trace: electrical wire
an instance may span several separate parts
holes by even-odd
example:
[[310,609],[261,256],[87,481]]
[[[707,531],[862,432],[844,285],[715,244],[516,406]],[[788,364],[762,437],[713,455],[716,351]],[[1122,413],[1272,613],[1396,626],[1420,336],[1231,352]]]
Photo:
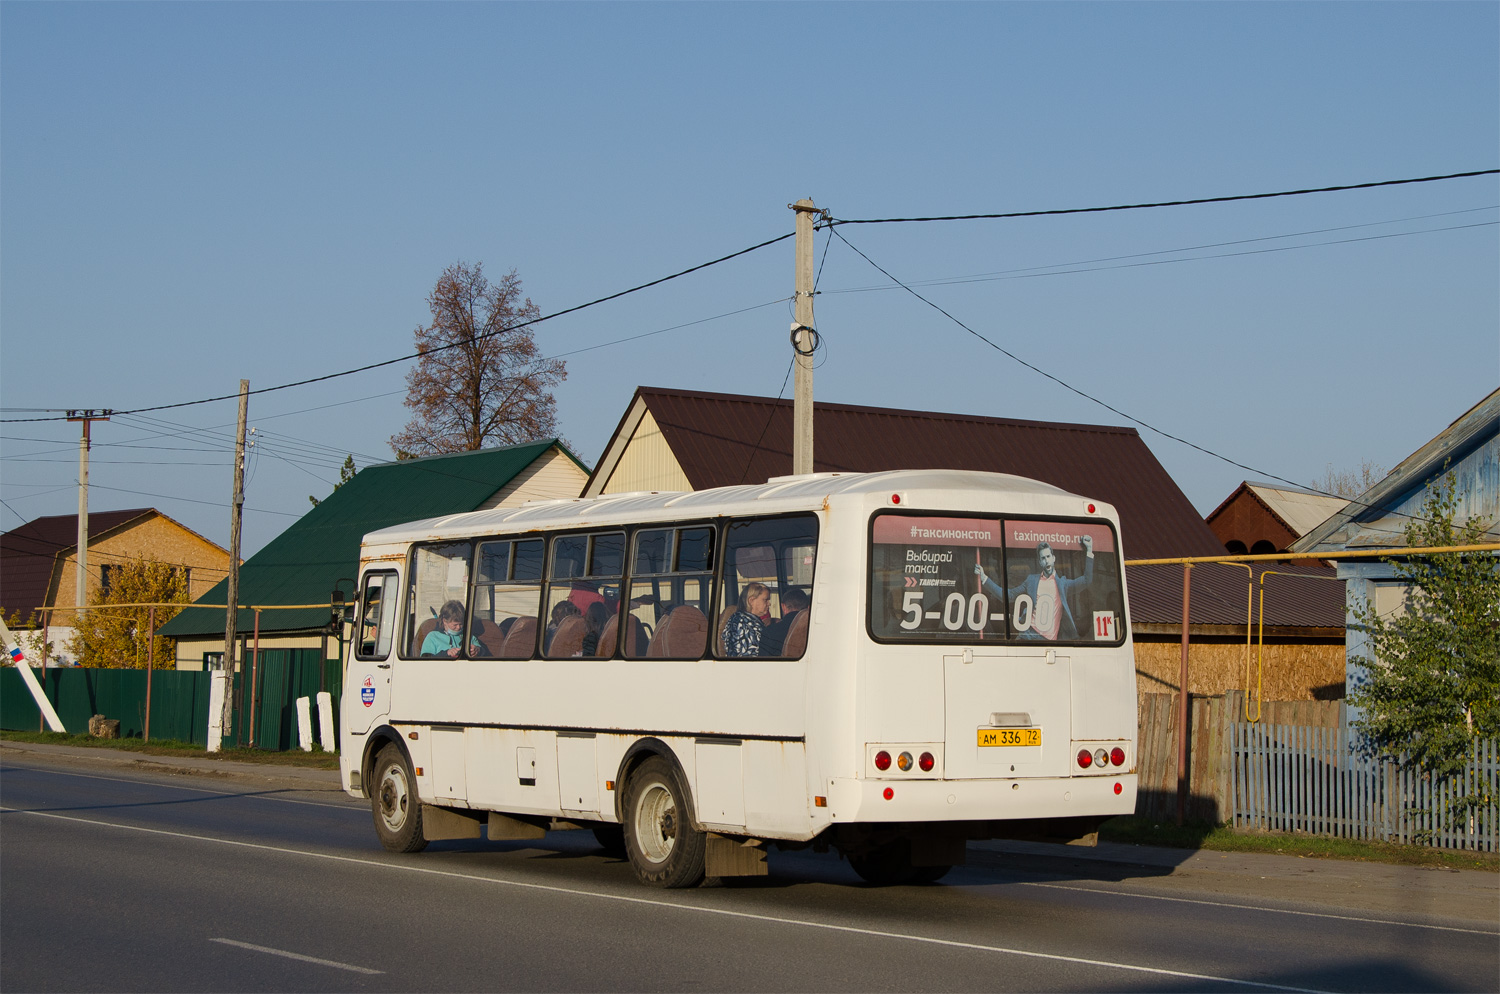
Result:
[[[828,216],[817,224],[830,229],[840,225],[999,219],[1107,212],[1254,200],[1366,189],[1467,178],[1500,173],[1500,169],[1487,169],[1440,175],[1264,193],[1082,208],[1053,209],[1036,211],[919,217],[842,219]],[[795,231],[782,235],[651,281],[577,305],[494,331],[483,338],[531,326],[632,294],[722,263],[794,237]],[[333,373],[248,391],[257,395],[316,383],[372,370],[470,343],[462,342],[439,347],[424,353],[418,352]],[[115,413],[134,414],[192,406],[237,398],[238,392],[195,400],[131,409]],[[0,419],[0,423],[14,423],[65,420],[57,417]]]
[[[179,495],[168,495],[101,485],[90,482],[90,489],[98,489],[152,497],[168,500],[175,500],[221,507],[230,507],[230,503],[209,501],[183,497]],[[303,514],[292,512],[284,512],[267,509],[247,507],[242,510],[300,518]]]
[[[1093,264],[1138,259],[1240,245],[1389,224],[1498,209],[1492,206],[1429,215],[1244,239],[1056,264],[1026,267],[987,273],[909,281],[909,285],[922,287],[986,282],[1042,276],[1068,275],[1133,267],[1127,266],[1097,266]],[[1368,239],[1342,239],[1279,247],[1263,251],[1285,251],[1393,237],[1431,233],[1494,225],[1498,222],[1481,222],[1471,225],[1461,225],[1386,234]],[[1258,253],[1236,252],[1164,260],[1140,265],[1186,262],[1235,257]],[[893,290],[899,288],[886,284],[829,290],[825,292],[837,294]]]
[[1110,212],[1257,200],[1433,182],[1497,174],[1500,169],[1486,169],[1440,175],[1264,193],[1094,207],[999,213],[914,217],[851,219],[830,218],[821,224],[830,228],[848,224],[878,224],[1015,218]]
[[[1272,480],[1288,484],[1295,488],[1334,497],[1340,496],[1305,486],[1275,474],[1248,465],[1161,429],[1121,410],[1021,358],[978,332],[943,308],[900,281],[850,242],[836,228],[831,231],[867,262],[898,286],[941,314],[977,339],[1021,365],[1041,375],[1080,397],[1093,403],[1154,433],[1236,467]],[[1395,515],[1421,520],[1427,519],[1397,511],[1390,511]],[[1361,503],[1350,499],[1351,504]],[[1373,505],[1360,505],[1367,508]]]
[[[258,395],[326,381],[376,369],[458,347],[574,313],[671,281],[794,237],[795,231],[782,235],[663,277],[577,305],[499,329],[476,338],[332,373],[268,387],[249,390],[249,395]],[[135,414],[186,407],[239,398],[237,392],[195,400],[150,406],[113,412],[117,414]],[[66,420],[65,416],[44,418],[0,419],[0,423],[11,423]]]
[[[768,430],[777,408],[773,405],[760,435],[752,447],[750,455],[746,461],[739,484],[743,484],[755,455]],[[788,364],[787,372],[776,397],[777,402],[781,399],[794,367],[796,359],[795,353],[792,361]]]

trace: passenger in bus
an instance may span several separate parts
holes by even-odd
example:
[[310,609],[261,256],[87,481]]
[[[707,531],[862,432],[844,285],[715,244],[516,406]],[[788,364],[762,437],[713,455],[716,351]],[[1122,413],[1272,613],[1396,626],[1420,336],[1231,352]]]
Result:
[[1022,584],[1003,590],[987,576],[979,562],[974,567],[976,575],[983,578],[983,588],[992,595],[1009,603],[1024,593],[1031,599],[1032,607],[1029,626],[1017,637],[1030,640],[1077,640],[1079,636],[1068,599],[1072,591],[1088,587],[1093,581],[1095,563],[1092,536],[1083,534],[1080,541],[1086,555],[1084,575],[1071,579],[1055,573],[1056,555],[1050,544],[1044,541],[1038,543],[1037,552],[1040,573],[1029,575]]
[[569,600],[563,600],[555,605],[551,613],[551,618],[544,635],[544,654],[549,652],[553,638],[562,622],[568,617],[582,614],[578,607]]
[[791,587],[781,597],[782,616],[767,628],[762,638],[760,655],[779,656],[784,654],[785,642],[798,614],[809,606],[808,596],[801,588]]
[[584,614],[587,630],[582,641],[582,656],[591,658],[598,655],[600,637],[603,630],[608,621],[609,613],[603,602],[595,602],[590,604]]
[[[465,608],[462,602],[455,599],[445,602],[438,614],[438,626],[423,639],[420,655],[425,658],[458,658],[462,653]],[[483,654],[484,650],[478,639],[471,637],[471,646],[475,648],[477,654]]]
[[722,637],[726,656],[753,657],[762,655],[762,643],[765,627],[762,617],[769,617],[770,590],[766,585],[758,582],[750,582],[742,588],[736,610],[725,623]]

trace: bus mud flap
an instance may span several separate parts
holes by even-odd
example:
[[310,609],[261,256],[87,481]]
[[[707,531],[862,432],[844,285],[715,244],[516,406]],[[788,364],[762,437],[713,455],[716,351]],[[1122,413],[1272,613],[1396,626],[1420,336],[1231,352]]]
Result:
[[422,826],[424,838],[429,841],[479,838],[482,822],[478,816],[431,805],[422,804]]
[[710,832],[706,837],[705,866],[706,877],[764,876],[768,874],[767,853],[763,843],[752,839],[743,840]]
[[547,829],[544,825],[492,811],[488,815],[488,826],[487,833],[489,841],[541,839],[546,835]]

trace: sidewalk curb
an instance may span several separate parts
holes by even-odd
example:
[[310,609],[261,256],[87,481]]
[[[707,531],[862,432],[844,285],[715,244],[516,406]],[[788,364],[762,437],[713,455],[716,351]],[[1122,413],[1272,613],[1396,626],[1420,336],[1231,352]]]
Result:
[[316,769],[286,765],[220,760],[205,758],[164,756],[118,751],[106,748],[93,748],[0,740],[0,757],[21,754],[97,763],[119,767],[135,768],[148,772],[172,774],[211,774],[303,782],[311,789],[341,790],[338,771]]

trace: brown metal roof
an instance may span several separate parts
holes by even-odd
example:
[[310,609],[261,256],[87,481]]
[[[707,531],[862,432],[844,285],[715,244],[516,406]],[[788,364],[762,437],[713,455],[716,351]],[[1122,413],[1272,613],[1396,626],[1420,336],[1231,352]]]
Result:
[[[9,532],[0,533],[0,606],[8,613],[19,610],[23,623],[30,613],[44,606],[55,561],[59,555],[68,555],[76,549],[78,516],[73,514],[37,518]],[[150,508],[92,512],[87,516],[91,540],[139,518],[160,513]]]
[[[941,468],[1004,472],[1040,480],[1115,505],[1121,516],[1125,553],[1132,558],[1219,555],[1225,549],[1133,428],[1031,421],[822,403],[815,403],[815,470],[860,472]],[[792,401],[640,386],[635,397],[643,399],[694,490],[757,481],[791,473]]]

